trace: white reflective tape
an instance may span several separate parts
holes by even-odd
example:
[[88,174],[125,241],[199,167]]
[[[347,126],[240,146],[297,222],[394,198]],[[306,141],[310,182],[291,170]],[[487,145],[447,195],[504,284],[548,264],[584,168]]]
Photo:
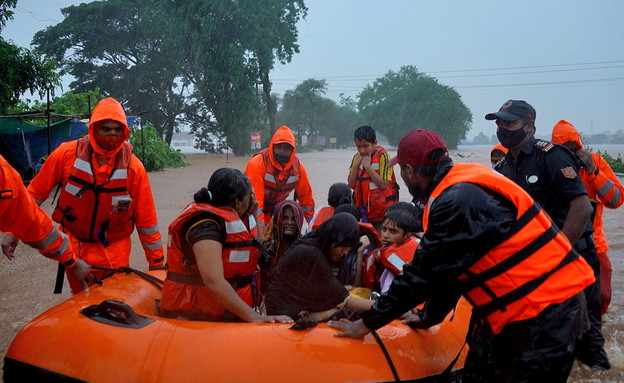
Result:
[[266,173],[265,172],[264,180],[275,184],[276,182],[275,178],[272,174]]
[[226,229],[226,233],[230,234],[234,234],[238,233],[247,232],[247,229],[241,220],[240,219],[236,221],[227,222],[226,220],[225,225]]
[[244,263],[249,261],[250,257],[250,251],[248,250],[232,250],[229,255],[229,262],[234,263]]
[[372,169],[375,170],[379,170],[379,163],[372,163],[371,166]]
[[76,158],[74,165],[74,167],[89,174],[89,175],[93,175],[91,168],[91,165],[87,162],[79,158]]
[[65,187],[65,191],[72,195],[76,196],[77,194],[82,188],[74,185],[69,182],[68,182]]
[[378,187],[375,183],[371,181],[370,184],[369,189],[371,190],[378,189]]
[[299,177],[300,176],[296,175],[294,176],[290,176],[287,181],[287,183],[296,183]]
[[127,179],[127,169],[116,169],[113,173],[110,179],[110,180],[121,179]]
[[256,223],[255,219],[253,215],[251,215],[250,217],[249,215],[249,220],[250,232],[254,228],[256,227]]
[[392,253],[387,259],[389,263],[393,265],[395,268],[401,272],[405,263],[396,253]]

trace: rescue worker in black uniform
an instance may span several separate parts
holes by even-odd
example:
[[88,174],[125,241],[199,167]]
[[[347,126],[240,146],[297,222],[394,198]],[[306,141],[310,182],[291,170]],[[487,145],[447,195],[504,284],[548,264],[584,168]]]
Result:
[[573,354],[582,308],[582,300],[579,293],[595,280],[591,268],[573,249],[569,241],[531,197],[513,182],[489,168],[478,164],[453,163],[441,138],[430,130],[416,130],[405,135],[399,143],[398,154],[391,164],[399,163],[402,177],[415,202],[424,203],[423,222],[424,234],[413,259],[394,280],[388,292],[380,297],[370,309],[362,314],[362,319],[352,322],[345,319],[329,322],[329,326],[344,331],[335,335],[357,338],[383,326],[415,306],[428,301],[418,315],[410,315],[404,321],[414,328],[427,328],[441,322],[456,305],[461,294],[473,305],[472,324],[467,338],[470,350],[464,366],[463,382],[566,382],[574,360]]
[[497,112],[485,115],[485,120],[495,120],[497,125],[497,136],[502,145],[510,150],[505,157],[496,165],[495,169],[515,182],[531,195],[550,216],[557,225],[566,235],[575,248],[591,266],[594,271],[596,282],[585,289],[585,295],[589,320],[589,328],[583,335],[577,346],[577,359],[590,367],[600,369],[609,369],[610,365],[604,346],[604,339],[601,326],[599,262],[593,240],[593,228],[590,220],[593,210],[585,188],[578,174],[579,168],[584,166],[572,152],[560,145],[534,138],[536,112],[532,106],[521,100],[507,100]]

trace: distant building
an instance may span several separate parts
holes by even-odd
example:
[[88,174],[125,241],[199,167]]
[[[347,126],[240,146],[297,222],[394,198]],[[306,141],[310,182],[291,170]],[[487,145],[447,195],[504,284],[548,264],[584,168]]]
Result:
[[205,153],[205,150],[194,148],[195,142],[195,134],[188,132],[178,132],[173,134],[170,147],[176,150],[180,150],[184,154],[190,154]]

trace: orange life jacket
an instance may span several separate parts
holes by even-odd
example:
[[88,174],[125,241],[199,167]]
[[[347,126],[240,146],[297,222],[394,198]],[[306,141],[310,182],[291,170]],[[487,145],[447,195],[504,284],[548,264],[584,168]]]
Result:
[[280,180],[279,175],[281,170],[274,167],[269,156],[269,149],[267,148],[254,155],[262,155],[266,170],[264,177],[264,207],[261,213],[270,217],[274,206],[279,202],[285,200],[297,184],[300,174],[300,161],[296,156],[294,159],[292,165],[288,170],[288,175]]
[[220,320],[225,313],[225,309],[208,290],[205,286],[198,269],[194,254],[185,254],[182,249],[182,243],[186,237],[185,223],[200,214],[208,212],[215,214],[222,218],[225,222],[226,239],[223,245],[222,257],[224,276],[240,296],[251,308],[258,303],[257,286],[252,286],[253,276],[257,268],[259,255],[258,244],[256,240],[258,229],[253,216],[249,216],[249,230],[233,208],[217,207],[207,204],[193,202],[188,205],[177,219],[173,221],[169,227],[169,236],[167,256],[168,271],[164,285],[161,306],[164,310],[190,312],[205,314],[209,320]]
[[[399,197],[398,192],[398,187],[395,176],[393,171],[391,180],[386,188],[382,190],[374,183],[364,167],[360,164],[356,178],[355,199],[357,207],[364,206],[366,210],[366,216],[369,222],[378,222],[383,221],[386,207],[398,201]],[[377,149],[371,158],[371,167],[379,174],[379,165],[381,154],[388,152],[384,147],[378,145]]]
[[335,211],[335,207],[329,206],[324,206],[319,209],[313,217],[310,223],[311,229],[312,230],[316,230],[323,222],[327,220],[333,216]]
[[117,153],[115,167],[109,179],[102,184],[97,184],[91,164],[91,157],[93,150],[89,142],[89,135],[77,140],[76,157],[67,182],[62,188],[57,204],[53,212],[52,217],[55,221],[63,225],[65,230],[70,232],[73,236],[84,242],[99,242],[107,246],[109,241],[125,238],[131,235],[134,229],[132,198],[128,192],[128,171],[132,153],[130,143],[124,142],[122,149]]
[[403,266],[407,263],[411,262],[420,241],[416,236],[412,236],[401,244],[402,245],[391,244],[381,249],[379,260],[381,265],[393,272],[395,274],[399,274],[403,272]]
[[474,307],[473,312],[487,320],[495,334],[499,333],[507,323],[533,318],[549,305],[562,302],[573,296],[595,281],[591,267],[573,249],[567,238],[527,193],[512,181],[489,168],[476,164],[457,163],[436,187],[430,197],[423,215],[423,225],[426,235],[429,211],[434,200],[446,189],[454,184],[466,182],[476,184],[501,195],[513,203],[517,210],[517,219],[510,231],[510,237],[495,246],[466,271],[459,279],[464,289],[464,296]]

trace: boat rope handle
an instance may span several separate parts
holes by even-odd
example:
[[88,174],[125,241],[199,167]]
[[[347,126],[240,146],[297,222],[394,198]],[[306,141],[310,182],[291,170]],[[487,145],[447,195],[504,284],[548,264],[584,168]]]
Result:
[[401,381],[399,377],[393,362],[383,342],[375,330],[370,331],[379,345],[387,361],[395,380],[395,382],[399,382]]
[[162,285],[164,284],[164,281],[158,278],[146,273],[136,269],[126,266],[121,267],[117,268],[111,268],[99,266],[90,265],[91,269],[110,271],[117,273],[124,273],[128,274],[133,273],[151,283],[159,289],[162,289]]

